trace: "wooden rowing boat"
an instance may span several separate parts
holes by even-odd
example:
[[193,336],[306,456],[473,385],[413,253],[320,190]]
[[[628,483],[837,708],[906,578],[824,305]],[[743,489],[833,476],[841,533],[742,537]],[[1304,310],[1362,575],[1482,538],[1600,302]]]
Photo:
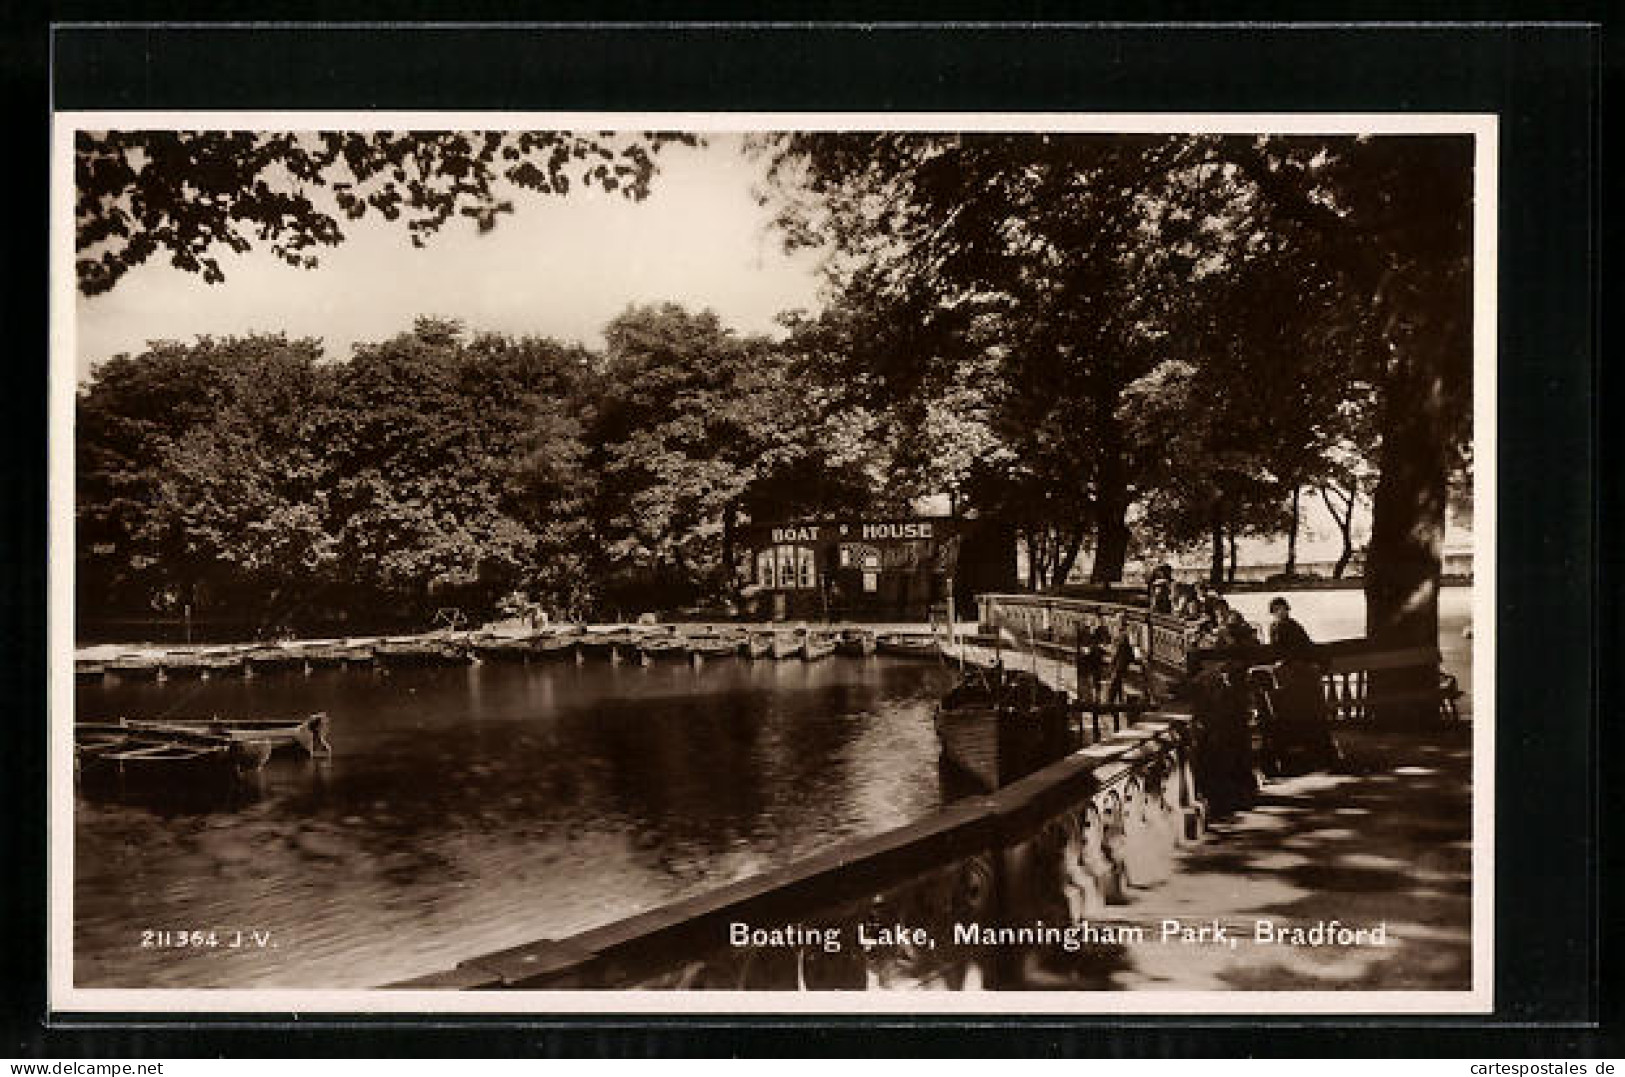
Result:
[[107,662],[105,668],[107,673],[125,680],[146,680],[157,679],[162,673],[162,663],[159,656],[150,654],[122,654]]
[[207,670],[203,658],[195,651],[169,651],[162,656],[161,662],[165,676],[171,678],[202,677]]
[[213,648],[196,653],[202,668],[202,675],[210,678],[229,675],[240,675],[245,667],[243,655],[238,648]]
[[558,659],[575,657],[579,648],[580,638],[574,634],[556,633],[546,633],[535,638],[531,644],[533,653],[538,657],[544,659]]
[[476,657],[482,661],[526,661],[536,652],[534,636],[482,636],[470,640],[470,647]]
[[638,652],[641,635],[624,628],[597,630],[590,629],[578,639],[579,652],[584,657],[607,658],[614,661]]
[[374,650],[377,640],[361,639],[359,640],[349,640],[338,648],[341,663],[347,669],[376,669],[377,662]]
[[711,636],[695,636],[687,638],[689,653],[697,660],[712,658],[730,657],[738,654],[739,644],[735,639],[716,635]]
[[876,639],[874,633],[863,629],[847,629],[842,632],[836,641],[835,648],[837,653],[848,656],[865,657],[872,655],[876,652]]
[[901,657],[934,658],[940,654],[939,644],[933,637],[913,634],[892,633],[878,636],[875,641],[877,653]]
[[829,657],[835,651],[836,641],[829,635],[809,633],[803,641],[802,646],[802,658],[807,661],[814,661]]
[[88,782],[103,778],[155,780],[178,792],[182,787],[177,782],[243,777],[263,768],[274,747],[267,739],[238,739],[190,729],[142,729],[120,724],[88,723],[75,726],[75,771]]
[[304,669],[304,659],[297,650],[279,645],[269,645],[251,649],[244,653],[243,658],[246,671],[256,676]]
[[644,664],[662,660],[686,660],[690,653],[688,641],[681,637],[653,637],[644,639],[638,646],[638,651]]
[[329,720],[326,712],[318,712],[301,718],[285,719],[251,719],[193,718],[121,719],[118,727],[130,731],[158,734],[200,734],[211,737],[220,737],[235,742],[266,742],[274,749],[296,749],[308,756],[330,755],[333,749],[325,736]]
[[978,792],[992,792],[1058,759],[1076,747],[1064,698],[1030,677],[1012,672],[968,670],[964,680],[944,696],[933,715],[943,765],[969,779]]
[[346,663],[346,648],[343,644],[332,642],[308,643],[297,648],[295,652],[304,662],[308,668],[338,668]]
[[772,633],[749,633],[744,638],[741,645],[745,656],[752,659],[771,657],[774,638]]
[[779,660],[799,657],[802,652],[802,637],[796,633],[775,633],[772,638],[769,650],[770,656],[774,659]]
[[452,640],[429,637],[407,637],[381,640],[373,649],[378,663],[386,667],[413,667],[460,664],[472,661],[472,653]]

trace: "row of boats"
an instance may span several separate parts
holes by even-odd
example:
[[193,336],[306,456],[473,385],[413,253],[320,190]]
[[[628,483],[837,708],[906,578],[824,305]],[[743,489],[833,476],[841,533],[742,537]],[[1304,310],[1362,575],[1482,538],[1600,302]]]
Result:
[[439,632],[426,635],[130,652],[104,657],[81,656],[75,659],[76,682],[96,682],[109,675],[125,681],[261,675],[329,668],[365,669],[466,664],[470,662],[605,659],[615,662],[699,661],[726,657],[816,660],[835,654],[865,656],[878,653],[914,657],[936,657],[939,645],[928,635],[875,632],[855,627],[841,630],[717,628],[683,631],[670,626],[604,626],[545,629],[523,634],[464,632]]

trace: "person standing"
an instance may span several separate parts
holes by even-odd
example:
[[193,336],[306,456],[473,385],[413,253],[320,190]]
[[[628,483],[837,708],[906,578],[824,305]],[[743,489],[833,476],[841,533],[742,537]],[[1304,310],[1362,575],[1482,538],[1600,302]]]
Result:
[[1279,595],[1270,602],[1269,643],[1275,659],[1275,679],[1278,686],[1271,694],[1276,743],[1281,761],[1297,758],[1309,769],[1330,766],[1338,761],[1340,753],[1330,731],[1321,683],[1321,670],[1316,658],[1316,647],[1303,626],[1292,617],[1290,603]]
[[1099,701],[1099,684],[1103,655],[1095,630],[1079,624],[1075,641],[1075,667],[1077,698],[1081,703],[1095,703]]
[[1111,640],[1108,663],[1107,701],[1117,703],[1125,700],[1124,681],[1126,673],[1135,660],[1136,654],[1128,628],[1127,614],[1119,614]]

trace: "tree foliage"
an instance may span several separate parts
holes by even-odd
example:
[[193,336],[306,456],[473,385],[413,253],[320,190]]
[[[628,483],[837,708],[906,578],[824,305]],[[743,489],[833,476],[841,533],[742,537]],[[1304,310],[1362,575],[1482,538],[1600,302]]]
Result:
[[244,253],[260,242],[289,265],[310,269],[318,264],[319,249],[343,242],[345,225],[372,215],[402,224],[416,247],[455,217],[467,218],[485,232],[514,209],[513,194],[522,191],[561,196],[578,187],[597,187],[639,201],[648,194],[659,150],[672,141],[694,143],[692,136],[658,133],[632,137],[552,131],[486,132],[429,131],[319,132],[138,130],[75,133],[76,263],[79,291],[90,296],[110,290],[129,270],[155,256],[167,256],[172,265],[214,283],[224,280],[220,251]]

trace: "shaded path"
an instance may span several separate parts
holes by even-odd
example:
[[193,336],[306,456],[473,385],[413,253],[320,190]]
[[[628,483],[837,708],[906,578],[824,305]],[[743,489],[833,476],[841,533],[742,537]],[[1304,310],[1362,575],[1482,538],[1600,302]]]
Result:
[[[1471,985],[1471,726],[1456,730],[1415,734],[1339,732],[1350,763],[1347,773],[1319,773],[1269,781],[1253,808],[1212,822],[1207,839],[1179,853],[1172,877],[1154,888],[1132,893],[1128,904],[1111,908],[1115,919],[1146,924],[1154,940],[1163,917],[1196,926],[1218,918],[1237,938],[1236,945],[1150,941],[1126,946],[1109,986],[1126,989],[1363,990],[1467,990]],[[1289,945],[1254,941],[1254,921],[1267,920],[1279,927],[1306,927],[1334,919],[1354,928],[1386,924],[1386,945]]]

